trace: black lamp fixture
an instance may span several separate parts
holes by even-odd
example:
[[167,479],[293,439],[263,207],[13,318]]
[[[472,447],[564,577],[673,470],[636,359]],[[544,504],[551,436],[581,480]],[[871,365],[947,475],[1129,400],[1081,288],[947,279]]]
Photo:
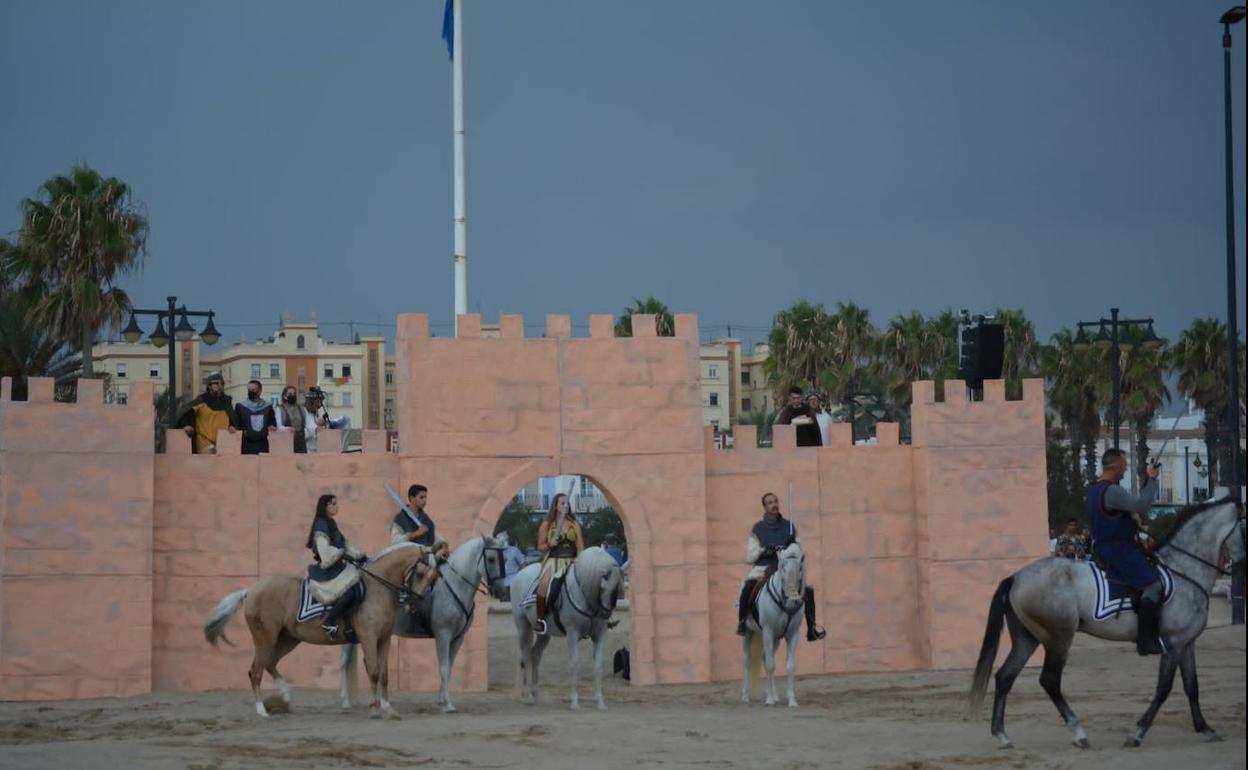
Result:
[[127,343],[133,344],[137,343],[142,336],[142,329],[138,326],[135,314],[131,312],[128,324],[122,332],[123,337]]
[[152,344],[159,348],[163,348],[169,341],[169,336],[165,330],[163,320],[158,320],[156,328],[152,333],[149,338]]
[[1110,356],[1112,395],[1111,407],[1112,429],[1112,445],[1114,449],[1119,449],[1120,402],[1121,378],[1119,356],[1120,350],[1130,350],[1135,341],[1121,332],[1134,327],[1146,327],[1146,331],[1137,339],[1143,346],[1151,350],[1159,346],[1162,341],[1158,339],[1153,331],[1154,319],[1120,319],[1118,308],[1111,308],[1110,318],[1101,318],[1095,321],[1080,321],[1077,325],[1078,332],[1074,344],[1081,349],[1086,349],[1089,341],[1084,328],[1098,327],[1098,331],[1092,341],[1098,348],[1109,350]]
[[[186,342],[194,339],[196,332],[190,322],[189,317],[204,317],[208,319],[200,338],[206,344],[213,345],[219,341],[220,335],[213,321],[215,315],[214,311],[194,311],[178,305],[176,296],[168,296],[165,309],[132,309],[129,322],[122,333],[124,339],[131,344],[138,342],[143,333],[137,322],[136,315],[149,315],[157,317],[157,326],[148,339],[156,348],[163,348],[168,345],[169,392],[176,394],[176,351],[179,346],[168,344],[173,341]],[[178,398],[169,398],[168,417],[169,425],[173,425],[177,418]]]
[[195,332],[194,328],[190,324],[186,312],[183,311],[179,322],[174,331],[174,335],[177,340],[184,342],[193,339]]
[[220,340],[220,334],[213,322],[213,313],[209,311],[208,321],[204,329],[200,334],[200,338],[208,345],[213,346]]

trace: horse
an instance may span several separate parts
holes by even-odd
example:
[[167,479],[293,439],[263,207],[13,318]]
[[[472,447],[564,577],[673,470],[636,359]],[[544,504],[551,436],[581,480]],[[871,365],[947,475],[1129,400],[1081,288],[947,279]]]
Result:
[[[1044,645],[1045,655],[1039,681],[1073,735],[1072,742],[1077,748],[1089,748],[1088,737],[1061,692],[1061,676],[1075,632],[1081,632],[1112,641],[1134,641],[1138,623],[1134,612],[1124,612],[1099,621],[1092,613],[1096,590],[1092,568],[1088,563],[1059,558],[1049,558],[1029,564],[1000,583],[990,603],[988,621],[970,692],[970,712],[973,719],[978,714],[997,652],[1003,622],[1008,625],[1013,647],[997,674],[991,729],[1003,748],[1013,748],[1004,728],[1005,703],[1010,687],[1038,645]],[[1163,608],[1160,629],[1166,652],[1161,656],[1155,696],[1124,745],[1138,747],[1172,688],[1176,667],[1181,671],[1195,730],[1209,740],[1221,740],[1204,719],[1199,706],[1194,642],[1207,624],[1209,592],[1218,576],[1225,573],[1218,565],[1219,554],[1224,550],[1231,559],[1242,564],[1246,546],[1242,506],[1234,501],[1218,500],[1190,507],[1180,514],[1168,538],[1157,548],[1156,555],[1175,577],[1173,593]]]
[[[255,653],[249,672],[257,713],[262,717],[269,716],[260,694],[260,683],[266,670],[275,681],[285,702],[290,704],[291,688],[277,670],[277,663],[302,642],[321,645],[338,645],[346,643],[344,639],[329,639],[319,624],[319,615],[300,623],[297,618],[301,606],[302,578],[290,576],[269,576],[262,579],[253,586],[225,596],[211,613],[204,627],[205,639],[215,647],[219,639],[232,644],[224,632],[231,618],[242,607],[252,637]],[[422,589],[416,567],[422,562],[432,567],[432,555],[424,548],[412,543],[403,543],[388,548],[360,567],[362,581],[366,584],[366,597],[352,611],[350,619],[358,640],[364,649],[364,661],[372,685],[371,716],[399,719],[388,700],[388,655],[397,607],[411,603],[413,594]]]
[[[437,701],[445,713],[456,712],[449,695],[449,680],[455,659],[474,617],[475,593],[484,581],[492,596],[501,597],[503,592],[503,571],[502,548],[493,538],[484,535],[472,539],[455,550],[439,569],[441,579],[434,583],[430,597],[430,624],[435,638],[441,681]],[[342,707],[349,710],[354,699],[357,679],[355,668],[357,657],[357,645],[349,645],[342,650],[340,663]]]
[[[571,709],[579,709],[578,681],[579,675],[578,641],[587,637],[593,639],[594,679],[594,697],[599,710],[607,709],[602,692],[603,648],[610,619],[622,589],[622,576],[618,564],[603,548],[594,546],[586,549],[577,556],[565,575],[557,595],[551,597],[546,625],[551,632],[566,635],[570,662]],[[513,617],[517,630],[518,658],[517,689],[521,701],[535,705],[538,701],[539,667],[543,652],[550,640],[550,634],[535,636],[536,607],[522,605],[540,575],[541,564],[531,564],[515,575],[510,590]],[[525,691],[526,683],[529,688],[529,697]]]
[[805,591],[804,572],[804,555],[799,543],[793,543],[778,554],[778,566],[760,590],[757,600],[757,620],[752,616],[747,619],[747,632],[743,638],[743,669],[742,702],[748,704],[750,700],[751,643],[755,634],[761,633],[763,661],[767,677],[765,705],[774,705],[777,701],[774,677],[776,654],[782,637],[786,642],[787,699],[789,707],[797,707],[794,685],[796,646],[801,625]]

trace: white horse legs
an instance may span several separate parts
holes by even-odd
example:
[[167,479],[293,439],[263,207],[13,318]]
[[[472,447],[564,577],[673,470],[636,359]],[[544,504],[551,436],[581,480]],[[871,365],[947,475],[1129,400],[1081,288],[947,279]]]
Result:
[[441,682],[437,699],[437,703],[442,706],[444,713],[455,713],[456,709],[451,701],[449,693],[449,681],[455,658],[463,641],[462,635],[459,639],[452,640],[445,637],[439,637],[437,642]]
[[594,693],[596,705],[599,710],[606,710],[602,687],[603,663],[603,651],[607,631],[606,624],[603,623],[593,641],[594,671]]
[[571,688],[570,699],[570,708],[575,710],[579,709],[579,696],[578,692],[579,678],[579,649],[578,640],[573,634],[569,634],[566,638],[567,640],[570,671],[570,684]]
[[742,636],[743,648],[743,673],[742,696],[742,702],[746,704],[750,703],[750,675],[752,632],[748,632]]
[[795,660],[800,628],[800,622],[792,625],[788,632],[786,639],[786,662],[787,684],[787,704],[791,709],[798,706],[795,694]]
[[349,710],[353,707],[352,701],[350,681],[356,674],[354,664],[356,652],[356,645],[343,645],[340,655],[340,702],[342,710]]
[[762,629],[763,645],[763,660],[766,677],[766,692],[765,705],[774,705],[777,700],[774,678],[775,658],[778,645],[778,641],[770,627],[766,627]]

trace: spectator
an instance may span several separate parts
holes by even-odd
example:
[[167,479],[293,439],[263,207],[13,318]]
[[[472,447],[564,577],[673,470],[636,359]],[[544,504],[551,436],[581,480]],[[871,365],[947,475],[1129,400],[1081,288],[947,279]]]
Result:
[[218,431],[225,429],[230,433],[236,432],[237,426],[236,418],[230,397],[224,394],[224,381],[220,372],[213,372],[205,377],[205,392],[191,402],[182,413],[175,426],[181,429],[193,440],[193,453],[198,454],[215,454]]
[[501,532],[496,535],[496,540],[503,546],[504,572],[504,584],[509,589],[516,575],[525,565],[525,556],[511,541],[507,532]]
[[796,443],[798,447],[811,446],[821,446],[822,442],[818,425],[815,421],[813,415],[803,400],[802,390],[795,386],[788,389],[788,401],[778,414],[775,423],[785,425],[791,424],[796,426]]
[[262,398],[262,384],[257,380],[248,381],[247,389],[248,399],[239,403],[234,406],[236,422],[243,432],[241,447],[241,454],[257,454],[270,452],[268,434],[277,430],[277,423],[272,405]]
[[277,430],[286,431],[294,431],[293,440],[294,453],[307,453],[309,439],[315,447],[315,433],[318,423],[315,417],[309,413],[306,407],[299,405],[297,399],[297,389],[292,385],[288,385],[283,388],[281,400],[275,412]]
[[[305,396],[305,405],[308,412],[316,416],[316,430],[331,429],[344,431],[340,451],[346,451],[348,437],[347,433],[350,429],[350,415],[345,415],[335,418],[331,417],[325,406],[326,395],[321,388],[313,386]],[[310,452],[318,452],[318,438],[315,433],[307,439],[307,447]]]
[[830,430],[831,418],[830,414],[822,408],[820,397],[817,393],[811,392],[806,399],[807,406],[817,425],[819,430],[822,446],[830,446]]
[[607,533],[604,539],[604,549],[616,561],[617,565],[623,566],[625,559],[625,554],[618,544],[618,539],[615,533]]
[[1078,560],[1086,559],[1088,551],[1086,538],[1082,534],[1078,520],[1071,516],[1067,519],[1065,531],[1054,540],[1053,556]]

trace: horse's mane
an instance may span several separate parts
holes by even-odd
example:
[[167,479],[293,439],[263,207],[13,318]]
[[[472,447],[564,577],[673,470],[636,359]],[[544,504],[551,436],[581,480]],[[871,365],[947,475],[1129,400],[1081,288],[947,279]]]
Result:
[[377,554],[369,559],[369,563],[374,563],[391,554],[397,551],[410,548],[422,548],[419,544],[408,541],[404,541],[390,545]]
[[613,568],[619,569],[615,559],[602,548],[597,546],[586,548],[575,560],[578,580],[582,582],[591,581],[597,581]]
[[1169,544],[1180,532],[1184,527],[1201,514],[1211,509],[1233,502],[1230,498],[1220,498],[1189,506],[1180,511],[1175,522],[1166,537],[1156,546],[1159,548]]

